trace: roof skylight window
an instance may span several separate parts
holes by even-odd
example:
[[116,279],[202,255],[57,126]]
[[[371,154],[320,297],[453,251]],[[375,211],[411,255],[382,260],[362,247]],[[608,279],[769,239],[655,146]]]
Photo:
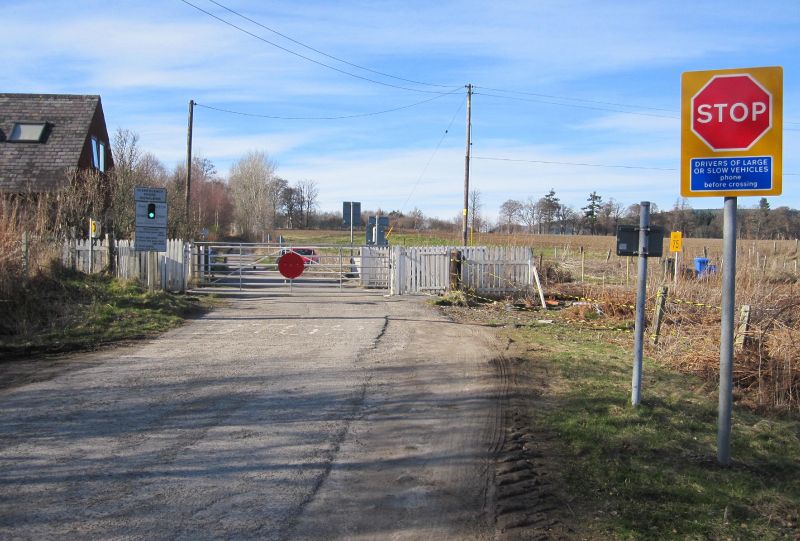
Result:
[[8,141],[17,142],[41,142],[45,131],[46,123],[15,123],[8,138]]

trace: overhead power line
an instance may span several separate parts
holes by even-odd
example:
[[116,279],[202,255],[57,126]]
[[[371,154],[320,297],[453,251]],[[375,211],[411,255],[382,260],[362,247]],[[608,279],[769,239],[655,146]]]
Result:
[[518,101],[540,103],[566,107],[594,110],[606,111],[639,116],[675,119],[679,119],[678,116],[633,111],[596,106],[567,103],[563,103],[550,100],[518,97],[514,96],[507,96],[483,92],[474,92],[473,94],[483,95],[484,96]]
[[394,112],[401,110],[407,109],[427,103],[456,93],[459,90],[455,90],[448,93],[444,93],[421,101],[406,105],[383,110],[364,113],[358,113],[336,116],[282,116],[245,112],[207,105],[195,102],[195,106],[224,113],[250,117],[283,120],[331,120],[348,119],[373,116]]
[[432,161],[439,150],[445,137],[449,132],[457,116],[461,111],[464,105],[464,101],[461,101],[458,108],[453,115],[447,127],[442,134],[436,146],[417,179],[402,206],[400,210],[403,212],[406,206],[413,195],[416,189],[426,173]]
[[579,166],[607,168],[620,168],[625,169],[648,170],[673,172],[678,170],[675,168],[663,168],[627,165],[599,164],[595,163],[573,162],[538,160],[520,159],[497,157],[476,157],[472,159],[481,160],[533,163],[541,164]]
[[319,61],[282,46],[245,29],[202,8],[186,0],[179,0],[189,6],[228,26],[276,48],[305,60],[348,76],[361,80],[388,87],[414,92],[433,94],[448,94],[449,92],[413,88],[394,84],[374,79],[356,74]]
[[274,29],[267,26],[262,23],[247,16],[215,0],[208,0],[208,1],[233,14],[272,33],[281,37],[295,44],[328,58],[355,68],[386,77],[401,81],[426,86],[445,88],[452,88],[453,85],[446,85],[430,83],[401,77],[356,64],[346,60],[327,53],[304,43]]
[[577,98],[539,93],[526,91],[509,90],[480,86],[476,85],[475,88],[479,89],[483,89],[494,92],[498,92],[514,94],[566,101],[571,101],[594,104],[633,109],[642,109],[672,113],[677,113],[677,111],[670,109],[647,106],[625,104],[591,99]]
[[[614,112],[643,116],[680,119],[676,110],[642,105],[636,105],[598,100],[571,97],[524,91],[502,89],[475,85],[475,88],[496,92],[541,98],[546,99],[533,99],[479,92],[473,93],[498,98],[503,98],[520,101],[528,101],[567,107],[581,108]],[[633,111],[629,109],[640,109],[670,113],[674,113],[670,115],[651,114]],[[612,109],[604,107],[595,107],[561,102],[571,102],[569,101],[600,105],[624,109]],[[800,126],[800,122],[796,122],[784,120],[784,125]],[[800,131],[800,128],[783,127],[785,131]]]

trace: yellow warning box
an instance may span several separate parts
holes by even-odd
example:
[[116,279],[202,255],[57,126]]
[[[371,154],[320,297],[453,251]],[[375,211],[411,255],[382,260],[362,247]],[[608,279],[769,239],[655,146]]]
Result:
[[670,252],[682,252],[682,232],[678,231],[673,231],[670,235]]

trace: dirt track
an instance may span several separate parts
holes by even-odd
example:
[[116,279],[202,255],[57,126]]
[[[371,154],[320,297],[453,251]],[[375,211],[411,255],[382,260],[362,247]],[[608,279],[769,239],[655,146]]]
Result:
[[[502,460],[512,440],[506,439],[508,375],[487,327],[451,323],[418,300],[360,293],[296,293],[292,296],[244,298],[147,343],[94,354],[73,356],[75,370],[62,363],[43,382],[25,377],[45,366],[34,360],[0,367],[8,388],[0,392],[0,538],[43,539],[420,539],[451,540],[492,539],[498,536],[498,497],[496,459]],[[520,514],[505,501],[499,513]]]

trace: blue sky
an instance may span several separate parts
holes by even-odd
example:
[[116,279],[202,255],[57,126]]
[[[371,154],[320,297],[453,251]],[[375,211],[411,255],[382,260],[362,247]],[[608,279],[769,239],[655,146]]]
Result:
[[[494,216],[504,200],[541,197],[553,187],[562,201],[579,208],[592,190],[626,204],[647,200],[668,208],[679,198],[680,78],[681,71],[776,65],[784,67],[784,172],[783,196],[770,199],[772,206],[800,207],[800,12],[796,0],[728,1],[420,1],[190,0],[192,4],[247,31],[235,29],[180,0],[140,1],[4,1],[0,6],[4,35],[0,88],[5,92],[78,93],[101,94],[110,132],[121,126],[138,132],[142,146],[171,167],[185,158],[187,101],[196,100],[194,151],[213,161],[224,178],[233,162],[249,150],[264,150],[277,162],[279,174],[291,181],[311,178],[318,183],[322,210],[340,210],[342,200],[360,200],[364,209],[421,209],[427,216],[458,217],[462,205],[465,134],[465,84],[477,85],[472,105],[473,133],[471,187],[481,191],[485,215]],[[337,120],[288,120],[223,113],[201,105],[273,117],[325,117],[365,114],[425,102],[390,113]],[[694,198],[689,203],[696,208],[721,207],[721,198]],[[268,31],[260,24],[352,65],[327,57]],[[359,77],[350,76],[286,52],[264,40]],[[757,198],[740,198],[740,206],[755,206]],[[574,164],[623,165],[631,168],[582,166]],[[241,18],[218,4],[236,11],[259,24]]]

